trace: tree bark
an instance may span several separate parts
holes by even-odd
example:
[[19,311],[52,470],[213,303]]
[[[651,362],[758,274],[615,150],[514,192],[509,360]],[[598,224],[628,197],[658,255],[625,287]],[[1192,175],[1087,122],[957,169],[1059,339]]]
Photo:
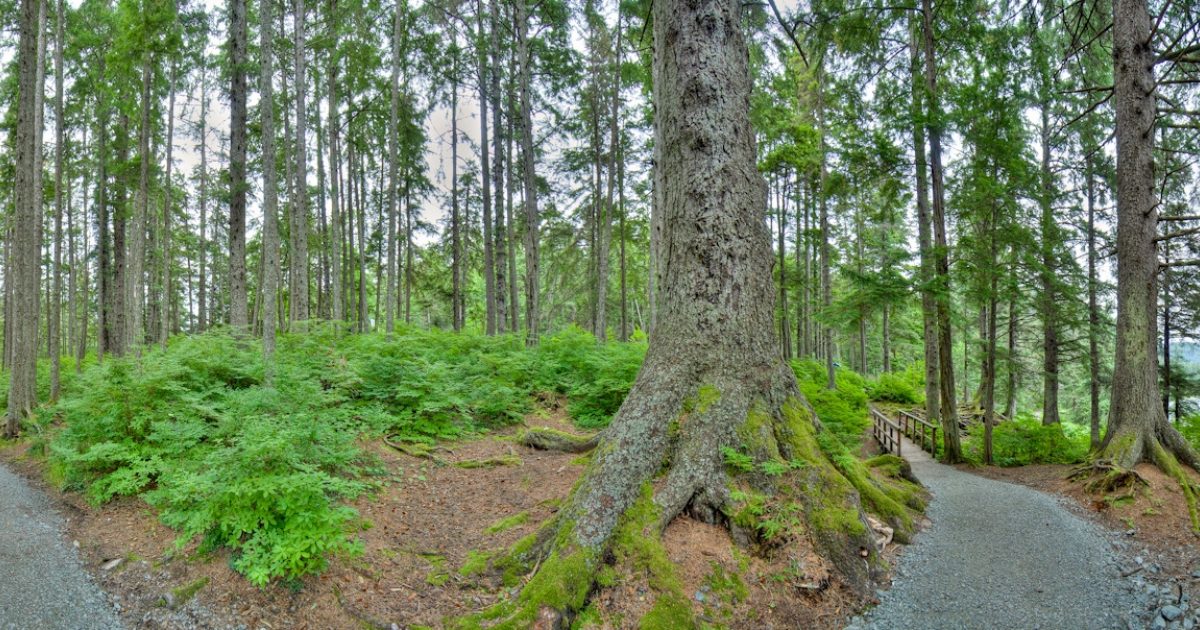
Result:
[[1095,177],[1093,159],[1089,153],[1085,168],[1087,216],[1086,238],[1087,242],[1088,278],[1087,286],[1088,300],[1088,314],[1089,381],[1089,413],[1090,443],[1092,450],[1098,449],[1101,441],[1100,430],[1099,336],[1098,278],[1097,271],[1098,257],[1096,243]]
[[339,62],[337,49],[338,43],[338,36],[336,10],[336,0],[329,0],[327,22],[331,40],[329,67],[327,74],[328,86],[328,114],[331,216],[330,214],[331,238],[335,252],[331,257],[331,274],[332,283],[331,300],[333,312],[333,321],[338,322],[345,321],[344,300],[344,283],[342,267],[342,221],[340,209],[340,130],[337,79]]
[[295,127],[296,136],[294,145],[296,193],[292,201],[289,228],[289,321],[293,324],[306,321],[310,318],[309,299],[309,267],[308,244],[309,222],[308,210],[306,129],[307,125],[306,102],[307,81],[305,60],[306,52],[305,29],[306,12],[304,0],[293,0],[294,57],[296,122]]
[[230,9],[231,120],[229,165],[231,180],[231,198],[229,214],[229,284],[230,324],[238,333],[245,333],[249,323],[246,269],[246,209],[248,184],[246,178],[246,63],[247,34],[246,17],[246,0],[230,0]]
[[175,101],[176,62],[172,59],[168,103],[164,191],[163,214],[162,259],[161,279],[163,300],[159,334],[160,347],[165,350],[171,328],[171,306],[172,302],[171,267],[173,260],[171,238],[171,215],[173,208],[173,185],[172,181],[173,159],[173,144]]
[[1151,44],[1151,20],[1145,0],[1114,0],[1113,56],[1114,62],[1114,96],[1117,153],[1117,316],[1116,349],[1108,427],[1099,456],[1124,469],[1143,461],[1152,462],[1179,479],[1192,513],[1193,528],[1200,532],[1200,520],[1197,516],[1195,492],[1179,467],[1180,462],[1200,471],[1200,457],[1168,422],[1159,397],[1155,324],[1157,259],[1155,240],[1157,229],[1153,143],[1156,104],[1153,50]]
[[200,136],[199,141],[200,165],[198,199],[200,208],[198,244],[199,256],[198,264],[197,331],[202,333],[208,326],[207,257],[208,245],[207,241],[208,179],[207,149],[208,131],[207,123],[208,97],[207,64],[202,62],[200,82]]
[[55,136],[54,195],[55,211],[53,249],[53,281],[52,298],[49,306],[48,321],[49,352],[51,364],[50,402],[58,401],[61,388],[61,325],[62,321],[61,306],[63,285],[62,270],[63,226],[64,203],[63,182],[64,143],[65,139],[63,62],[65,6],[63,0],[57,0],[55,15],[55,49],[54,53],[55,75]]
[[278,202],[273,87],[274,36],[272,18],[273,0],[260,0],[260,75],[259,82],[262,147],[263,193],[263,292],[261,316],[264,369],[264,383],[272,387],[274,375],[274,356],[276,345],[276,331],[278,316],[278,280],[281,275],[279,252],[280,247],[278,225]]
[[535,149],[533,141],[531,76],[533,63],[528,31],[529,25],[528,0],[516,0],[516,7],[519,102],[521,122],[521,150],[523,162],[522,170],[524,194],[525,228],[524,238],[525,272],[525,334],[527,346],[536,346],[539,342],[540,310],[540,261],[539,257],[540,221],[535,166]]
[[934,273],[938,338],[940,402],[939,408],[943,429],[945,450],[944,458],[947,463],[956,463],[962,460],[957,414],[950,307],[949,257],[946,231],[944,177],[941,158],[941,115],[938,94],[932,0],[922,0],[922,7],[925,77],[925,124],[929,139],[932,188],[932,222],[934,234]]
[[[633,535],[655,542],[665,526],[681,514],[714,524],[739,507],[730,489],[754,489],[753,476],[727,472],[721,449],[741,443],[751,457],[808,462],[775,482],[758,485],[759,491],[775,492],[784,484],[793,484],[810,523],[802,529],[853,589],[865,589],[872,560],[860,557],[860,548],[874,557],[853,488],[815,445],[814,434],[821,430],[798,389],[794,375],[781,358],[773,321],[775,314],[771,235],[766,223],[766,187],[756,168],[754,138],[748,114],[750,88],[749,61],[740,21],[741,4],[732,0],[658,0],[653,7],[654,41],[655,146],[659,148],[655,176],[664,224],[664,280],[657,294],[659,311],[646,360],[629,394],[602,439],[581,482],[529,555],[539,567],[522,592],[509,622],[515,627],[551,616],[559,624],[586,605],[595,573],[605,561],[616,529],[633,525]],[[826,508],[838,509],[854,527],[830,528],[819,515]],[[660,592],[655,606],[691,607],[682,593]],[[548,588],[565,595],[553,603],[537,599]]]
[[151,52],[143,51],[142,68],[141,115],[139,126],[139,180],[133,220],[129,227],[127,241],[124,308],[125,306],[125,347],[127,351],[140,348],[146,342],[146,332],[143,319],[143,303],[145,288],[144,262],[147,225],[149,214],[149,190],[150,166],[153,161],[150,144],[151,128],[151,92],[153,74]]
[[11,347],[12,358],[4,437],[15,438],[19,431],[19,422],[31,413],[37,402],[36,373],[39,302],[41,223],[35,190],[41,186],[41,174],[36,168],[35,144],[37,140],[36,115],[38,83],[38,42],[42,32],[42,0],[20,0],[19,33],[17,56],[18,72],[17,117],[14,144],[15,155],[14,208],[9,249],[9,276],[5,281],[11,288],[13,320],[7,347]]

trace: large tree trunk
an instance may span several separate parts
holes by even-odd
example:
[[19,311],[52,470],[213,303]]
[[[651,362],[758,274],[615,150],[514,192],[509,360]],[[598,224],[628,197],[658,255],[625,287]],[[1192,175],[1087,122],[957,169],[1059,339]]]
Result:
[[1108,427],[1099,456],[1124,469],[1143,461],[1151,461],[1179,479],[1192,514],[1193,527],[1200,532],[1195,489],[1180,468],[1179,461],[1200,471],[1200,456],[1168,422],[1161,405],[1157,375],[1156,326],[1156,277],[1159,267],[1155,243],[1157,224],[1153,147],[1153,134],[1156,105],[1150,18],[1145,0],[1115,0],[1113,40],[1114,68],[1114,99],[1117,151],[1117,316],[1116,349]]
[[246,0],[230,0],[230,20],[231,114],[230,149],[229,165],[231,180],[229,220],[229,276],[230,324],[236,331],[243,332],[248,326],[248,315],[246,264],[246,209],[248,184],[246,178],[246,46]]
[[273,72],[274,51],[273,47],[272,0],[260,0],[260,75],[259,82],[262,147],[263,191],[263,264],[261,321],[262,327],[264,370],[264,381],[269,386],[273,383],[278,309],[278,282],[281,273],[279,256],[280,242],[278,227],[276,156],[274,125]]
[[508,243],[510,227],[506,219],[504,199],[504,180],[506,169],[512,166],[505,161],[504,150],[500,83],[501,67],[500,36],[498,31],[500,27],[499,0],[491,0],[489,4],[490,10],[488,43],[489,47],[489,106],[492,116],[492,144],[493,162],[492,175],[493,207],[495,226],[493,233],[495,257],[495,291],[497,332],[504,333],[511,329],[515,332],[515,327],[510,327],[509,308],[516,308],[509,303],[509,285],[516,280],[508,271],[509,258]]
[[938,338],[940,402],[939,407],[943,429],[945,451],[944,458],[947,463],[956,463],[962,460],[957,414],[950,307],[949,256],[946,229],[944,179],[941,155],[941,116],[937,82],[932,0],[922,0],[924,59],[927,96],[925,123],[929,138],[932,191],[932,222],[934,234],[934,278],[936,285],[936,305]]
[[17,118],[15,136],[15,158],[14,205],[10,243],[9,269],[10,275],[5,281],[11,288],[13,320],[6,346],[11,348],[12,358],[4,437],[17,437],[20,420],[29,415],[37,404],[36,375],[40,273],[41,221],[35,190],[41,186],[41,173],[36,169],[37,115],[38,69],[38,41],[42,33],[43,2],[34,0],[20,0],[20,29],[17,55],[18,73]]
[[[618,528],[654,546],[663,528],[681,513],[714,524],[742,507],[730,489],[772,492],[789,485],[808,518],[795,534],[810,537],[853,588],[865,588],[874,554],[854,488],[816,446],[815,434],[821,430],[798,389],[794,375],[781,358],[773,323],[775,312],[771,236],[766,224],[766,187],[756,168],[754,138],[748,115],[750,87],[748,55],[740,23],[740,3],[733,0],[658,0],[653,7],[654,46],[656,189],[661,192],[665,246],[657,319],[645,362],[629,394],[599,444],[581,482],[523,560],[540,563],[506,619],[513,627],[529,627],[553,617],[555,627],[584,605]],[[807,462],[769,483],[759,475],[728,472],[722,454],[723,447],[741,449],[759,462],[777,458]],[[685,594],[664,588],[643,624],[663,610],[689,610]]]

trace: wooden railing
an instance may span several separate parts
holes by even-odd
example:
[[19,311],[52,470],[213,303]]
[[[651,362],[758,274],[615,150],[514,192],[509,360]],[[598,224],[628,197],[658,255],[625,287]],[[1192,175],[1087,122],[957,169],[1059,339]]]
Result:
[[901,457],[901,437],[903,430],[901,426],[876,409],[872,407],[870,413],[873,422],[872,427],[872,433],[874,438],[881,446],[885,452],[896,455]]
[[898,410],[899,421],[903,434],[916,443],[924,450],[936,457],[938,453],[939,441],[938,437],[939,427],[907,411]]

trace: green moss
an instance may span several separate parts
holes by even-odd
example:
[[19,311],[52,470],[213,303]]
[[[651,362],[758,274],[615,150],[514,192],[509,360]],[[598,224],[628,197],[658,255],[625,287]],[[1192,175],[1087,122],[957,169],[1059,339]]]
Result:
[[1128,459],[1129,454],[1136,445],[1137,437],[1134,433],[1120,433],[1114,437],[1104,449],[1100,453],[1101,458],[1110,460],[1118,465],[1124,465],[1121,463]]
[[748,598],[750,592],[737,572],[727,571],[723,565],[718,562],[714,561],[710,563],[711,571],[705,580],[711,591],[725,601],[732,603],[738,603]]
[[756,405],[748,411],[746,419],[737,429],[737,434],[743,448],[758,459],[782,459],[780,445],[777,440],[773,421],[770,415]]
[[526,510],[513,515],[499,519],[491,524],[485,529],[485,533],[494,534],[504,532],[529,522],[529,514]]
[[700,386],[694,394],[687,397],[683,401],[682,406],[682,410],[684,414],[698,413],[702,414],[707,412],[711,406],[720,400],[721,396],[719,389],[710,384],[705,384]]
[[467,559],[457,572],[464,577],[469,577],[481,574],[487,571],[492,557],[495,555],[495,551],[484,551],[470,550],[467,555]]
[[883,454],[867,459],[864,463],[868,468],[880,471],[890,477],[897,478],[901,476],[903,467],[906,463],[901,457],[889,454]]
[[673,630],[699,627],[692,613],[690,602],[680,594],[670,593],[663,593],[658,596],[649,612],[639,621],[638,628],[642,630]]
[[1174,455],[1166,450],[1161,444],[1155,441],[1154,446],[1154,458],[1160,468],[1179,483],[1187,505],[1193,530],[1196,534],[1200,534],[1200,508],[1198,508],[1197,489],[1193,485],[1189,477]]
[[471,459],[455,462],[454,465],[460,468],[469,469],[491,468],[501,466],[519,466],[523,464],[522,460],[518,457],[514,455],[501,455],[503,456],[481,459]]
[[197,593],[209,583],[209,576],[204,576],[194,581],[182,586],[176,588],[172,590],[173,602],[170,606],[177,608],[181,607],[194,597]]
[[446,569],[446,561],[443,556],[436,554],[419,554],[424,560],[430,564],[431,568],[430,572],[426,576],[425,582],[433,586],[442,586],[448,582],[451,576]]
[[603,627],[602,619],[598,610],[593,606],[589,605],[575,617],[571,625],[571,630],[584,630]]

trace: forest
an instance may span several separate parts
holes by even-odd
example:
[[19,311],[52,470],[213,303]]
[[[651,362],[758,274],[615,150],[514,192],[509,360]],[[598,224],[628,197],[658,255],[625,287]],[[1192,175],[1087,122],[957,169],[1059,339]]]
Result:
[[[1188,0],[766,0],[323,0],[19,0],[2,6],[0,190],[4,408],[0,445],[0,509],[62,534],[30,545],[105,604],[82,619],[22,603],[19,584],[47,579],[40,564],[0,573],[0,620],[18,627],[739,628],[784,627],[1196,627],[1200,569],[1200,8]],[[951,566],[904,573],[932,553],[950,554],[980,581],[1049,582],[996,617],[909,610],[954,577]],[[1038,617],[1086,592],[1097,599],[1085,618]],[[1106,566],[1101,587],[1071,581]],[[1054,565],[1058,545],[1088,550]],[[1051,494],[1080,509],[1041,504]]]

